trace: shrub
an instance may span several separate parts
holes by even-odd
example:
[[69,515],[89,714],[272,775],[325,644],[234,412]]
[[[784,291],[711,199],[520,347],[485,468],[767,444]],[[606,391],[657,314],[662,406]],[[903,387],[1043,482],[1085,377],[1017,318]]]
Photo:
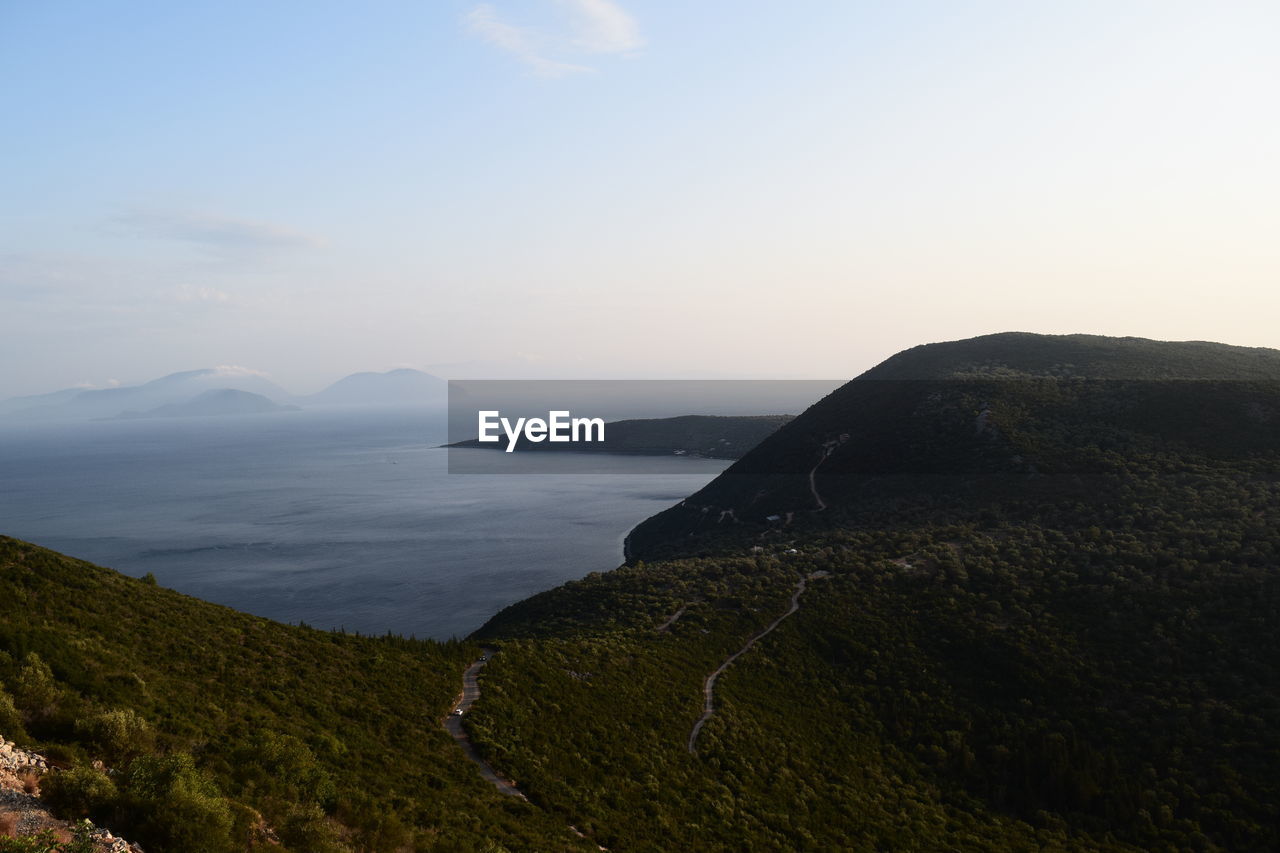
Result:
[[279,828],[280,840],[291,849],[311,851],[315,853],[339,853],[347,848],[340,844],[333,826],[318,806],[311,804],[292,809]]
[[46,719],[56,708],[60,694],[60,690],[49,667],[36,652],[31,652],[26,657],[15,684],[14,695],[15,704],[23,713],[27,721]]
[[118,794],[116,786],[110,778],[96,769],[81,766],[62,772],[49,774],[43,779],[42,796],[57,816],[67,819],[90,817],[98,820],[110,812],[116,801]]
[[16,707],[12,696],[0,686],[0,735],[12,741],[25,742],[27,737],[21,714]]
[[314,802],[326,808],[331,807],[337,793],[332,778],[317,761],[315,756],[308,746],[296,737],[265,731],[256,735],[251,742],[235,754],[236,773],[239,781],[261,793],[297,802]]
[[151,751],[155,740],[153,731],[147,721],[132,710],[126,708],[106,711],[84,720],[79,720],[76,725],[77,733],[97,749],[103,760],[112,765],[122,765],[137,756]]
[[169,851],[200,851],[215,853],[232,849],[231,833],[233,822],[230,804],[220,794],[210,779],[197,770],[190,754],[180,753],[167,756],[145,756],[134,760],[124,775],[122,799],[132,832],[144,846]]
[[0,853],[94,853],[95,848],[91,835],[91,825],[79,824],[73,828],[73,838],[66,842],[59,842],[53,830],[45,830],[35,835],[12,838],[0,836]]
[[19,771],[18,775],[18,779],[24,792],[30,795],[38,795],[41,788],[41,776],[39,772],[30,768]]
[[412,840],[411,830],[385,805],[367,796],[360,796],[345,801],[341,804],[338,814],[339,819],[352,830],[352,838],[358,850],[397,850],[409,845]]
[[0,837],[0,853],[59,853],[59,844],[52,830],[46,830],[36,835],[12,838]]

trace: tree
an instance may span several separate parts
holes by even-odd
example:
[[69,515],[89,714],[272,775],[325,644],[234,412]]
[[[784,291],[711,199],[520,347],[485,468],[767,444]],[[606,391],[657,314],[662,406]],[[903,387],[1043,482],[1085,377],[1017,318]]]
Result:
[[41,783],[41,796],[58,816],[68,819],[91,817],[97,819],[108,813],[115,802],[118,793],[115,783],[99,770],[81,766],[62,772],[47,774]]
[[84,720],[77,721],[76,731],[98,750],[103,760],[112,765],[122,765],[137,756],[150,751],[154,745],[154,734],[149,723],[131,709],[126,708],[106,711]]
[[197,769],[191,756],[185,752],[166,756],[145,756],[134,760],[124,774],[122,801],[144,846],[153,845],[162,850],[198,850],[218,853],[232,848],[231,833],[233,822],[230,805],[208,778]]
[[14,699],[17,706],[22,711],[27,722],[43,720],[50,716],[56,708],[61,691],[49,667],[36,652],[31,652],[25,658],[14,689]]
[[21,714],[15,705],[13,697],[0,686],[0,735],[14,741],[24,741],[27,737]]

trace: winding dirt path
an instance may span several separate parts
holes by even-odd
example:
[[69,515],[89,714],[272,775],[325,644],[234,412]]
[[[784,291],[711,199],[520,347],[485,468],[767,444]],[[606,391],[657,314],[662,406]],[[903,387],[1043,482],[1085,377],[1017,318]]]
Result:
[[670,628],[687,610],[689,605],[684,604],[676,611],[661,625],[656,629],[656,633],[666,633]]
[[463,673],[463,692],[451,709],[445,720],[444,726],[470,760],[477,765],[483,778],[492,784],[501,792],[527,801],[527,797],[510,781],[499,775],[479,754],[463,727],[463,717],[480,695],[478,675],[488,661],[497,651],[491,648],[482,648],[482,656]]
[[816,510],[820,512],[826,509],[827,505],[819,493],[816,487],[816,474],[818,469],[832,454],[839,444],[839,441],[829,441],[823,444],[823,451],[821,457],[810,470],[808,474],[808,481],[812,496],[815,502]]
[[[498,774],[479,754],[462,725],[463,717],[480,695],[478,679],[479,672],[497,652],[496,648],[482,647],[481,658],[473,663],[463,674],[463,692],[452,707],[444,723],[446,729],[459,745],[467,757],[478,766],[482,777],[493,785],[501,792],[528,802],[528,798],[518,789],[514,783]],[[594,842],[573,824],[566,827],[577,837],[592,843],[602,852],[609,849]]]
[[714,713],[714,688],[716,680],[735,660],[747,651],[757,642],[777,628],[780,623],[799,609],[799,599],[806,589],[808,580],[827,576],[828,572],[816,572],[808,576],[801,577],[791,598],[789,608],[765,628],[750,638],[743,647],[731,655],[715,670],[706,678],[704,686],[704,712],[694,725],[688,740],[688,752],[696,756],[696,741],[701,730]]

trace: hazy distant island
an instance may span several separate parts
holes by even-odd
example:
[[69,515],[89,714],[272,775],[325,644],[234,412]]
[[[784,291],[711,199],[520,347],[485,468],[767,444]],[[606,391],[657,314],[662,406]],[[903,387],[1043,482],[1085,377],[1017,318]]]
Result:
[[176,372],[141,384],[101,388],[70,388],[43,394],[20,396],[0,400],[0,422],[29,423],[163,417],[203,417],[227,414],[251,414],[299,409],[314,410],[445,407],[445,380],[417,370],[401,368],[381,373],[365,372],[348,375],[315,393],[301,396],[291,393],[256,371],[232,367],[216,367]]
[[384,372],[362,372],[352,374],[340,379],[321,391],[299,399],[300,403],[310,406],[375,406],[420,405],[442,401],[446,390],[445,380],[424,372],[408,368],[398,368]]
[[228,388],[206,391],[189,400],[179,403],[165,404],[142,412],[130,410],[120,413],[115,419],[165,418],[174,417],[205,417],[275,413],[300,410],[299,406],[279,404],[260,394]]
[[[718,459],[738,459],[795,417],[783,415],[726,416],[688,415],[665,418],[620,420],[606,424],[604,441],[555,443],[521,441],[516,446],[517,451],[547,451],[651,455],[684,455]],[[505,450],[507,444],[505,438],[499,443],[485,443],[472,439],[443,445],[449,447]]]

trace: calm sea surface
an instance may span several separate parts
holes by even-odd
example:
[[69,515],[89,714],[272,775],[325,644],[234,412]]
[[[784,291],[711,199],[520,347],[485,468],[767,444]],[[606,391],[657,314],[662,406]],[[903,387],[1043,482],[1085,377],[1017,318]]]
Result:
[[[693,493],[728,465],[720,460],[612,457],[607,474],[592,473],[592,457],[526,453],[520,464],[533,473],[479,475],[447,474],[443,420],[423,412],[384,412],[351,414],[288,413],[203,420],[163,419],[33,427],[0,427],[0,532],[137,576],[151,571],[163,586],[281,621],[374,633],[392,632],[439,638],[467,635],[505,605],[592,571],[609,570],[622,562],[622,538],[636,523]],[[466,451],[504,462],[494,450]]]

